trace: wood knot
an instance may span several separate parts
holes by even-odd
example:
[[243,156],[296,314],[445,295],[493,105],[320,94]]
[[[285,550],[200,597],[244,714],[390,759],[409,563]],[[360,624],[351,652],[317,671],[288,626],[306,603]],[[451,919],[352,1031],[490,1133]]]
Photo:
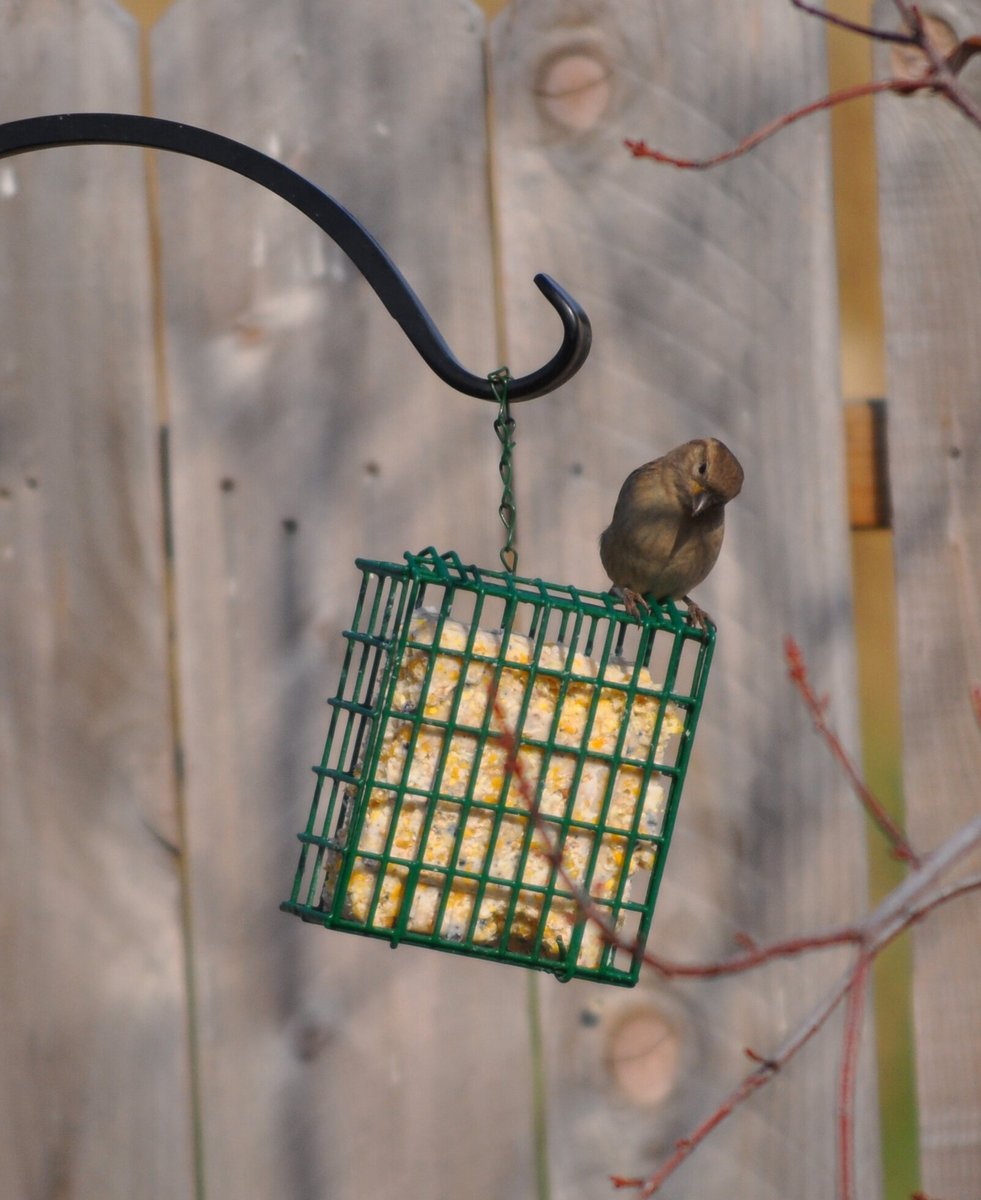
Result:
[[[891,72],[897,78],[904,81],[915,82],[925,78],[932,69],[932,65],[926,53],[917,46],[905,44],[894,44],[890,51]],[[959,40],[955,32],[947,22],[938,17],[923,15],[924,32],[937,53],[944,58],[948,58],[958,46]]]
[[638,1106],[649,1106],[661,1103],[668,1097],[678,1081],[682,1058],[682,1040],[677,1026],[660,1010],[652,1006],[629,1009],[611,1029],[607,1041],[606,1063],[613,1080],[626,1098]]
[[534,91],[541,110],[553,122],[569,132],[586,133],[600,124],[610,105],[613,94],[612,66],[599,49],[592,45],[571,45],[552,52],[540,64]]

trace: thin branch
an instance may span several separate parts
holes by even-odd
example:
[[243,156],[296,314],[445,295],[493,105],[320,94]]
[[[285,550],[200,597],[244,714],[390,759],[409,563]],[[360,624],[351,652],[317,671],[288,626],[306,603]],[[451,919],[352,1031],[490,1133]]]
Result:
[[915,43],[929,62],[929,70],[924,73],[924,79],[932,81],[935,90],[943,95],[971,121],[981,129],[981,108],[958,86],[956,77],[962,68],[981,47],[981,41],[976,37],[971,37],[960,42],[946,58],[930,37],[918,6],[907,3],[903,0],[894,0],[894,4],[913,35]]
[[941,93],[970,120],[981,129],[981,107],[977,106],[955,83],[952,78],[951,81],[937,80],[934,85],[937,91]]
[[914,47],[924,55],[924,68],[921,77],[910,79],[896,77],[864,82],[840,89],[778,117],[753,132],[727,151],[705,159],[684,158],[652,148],[642,139],[627,139],[624,144],[635,158],[647,158],[683,169],[701,170],[720,165],[742,156],[786,127],[818,112],[860,98],[888,92],[907,95],[923,90],[934,91],[944,97],[981,129],[981,108],[957,85],[957,76],[969,60],[981,50],[981,37],[973,36],[962,40],[949,55],[944,56],[932,40],[918,8],[901,0],[893,0],[900,18],[906,27],[905,31],[893,31],[865,25],[842,18],[805,0],[790,0],[798,10],[820,18],[826,22],[877,41]]
[[838,1163],[839,1179],[838,1192],[839,1200],[855,1200],[854,1181],[854,1105],[857,1068],[869,974],[872,962],[872,954],[862,954],[859,959],[848,988],[845,1018],[844,1043],[839,1082],[838,1123]]
[[[613,1177],[614,1186],[640,1188],[642,1198],[650,1197],[713,1130],[784,1065],[818,1032],[841,1001],[849,996],[849,1013],[859,1011],[863,999],[855,995],[854,987],[863,993],[867,982],[863,978],[875,957],[896,937],[941,904],[981,887],[981,875],[973,876],[944,891],[932,894],[930,890],[961,858],[981,845],[981,814],[968,823],[930,854],[861,922],[862,950],[852,968],[843,974],[828,997],[790,1033],[771,1056],[751,1055],[758,1065],[689,1136],[679,1142],[669,1157],[649,1179]],[[857,1047],[856,1019],[850,1015],[845,1030],[851,1029],[843,1061],[848,1070],[839,1087],[839,1111],[849,1112],[854,1086],[852,1078]],[[852,1128],[848,1128],[839,1157],[839,1177],[851,1178]],[[841,1166],[846,1152],[849,1159],[848,1167]]]
[[904,44],[916,44],[916,39],[914,35],[897,31],[884,30],[858,23],[832,13],[802,0],[791,0],[791,4],[799,10],[818,17],[831,25],[872,38],[879,40]]
[[[922,919],[937,906],[981,886],[981,877],[965,879],[948,892],[927,894],[960,858],[981,843],[981,816],[977,816],[924,858],[917,859],[907,878],[857,924],[808,934],[761,946],[752,945],[741,954],[720,961],[697,964],[676,963],[647,950],[643,955],[643,962],[667,978],[712,978],[752,969],[778,959],[795,956],[818,949],[857,943],[874,955],[910,925]],[[500,726],[500,735],[506,754],[506,769],[513,773],[533,821],[545,844],[545,854],[573,897],[584,918],[594,922],[607,942],[632,955],[638,948],[637,941],[624,939],[603,910],[569,873],[553,829],[542,816],[535,793],[527,779],[519,754],[519,745],[495,696],[490,698]]]
[[776,118],[749,135],[729,150],[705,159],[691,159],[678,157],[650,147],[644,140],[626,139],[624,144],[635,158],[647,158],[683,169],[701,170],[720,165],[743,155],[788,126],[819,111],[853,100],[887,91],[906,93],[936,86],[932,79],[908,80],[890,79],[865,82],[841,89]]
[[[865,948],[878,952],[900,932],[921,919],[933,908],[961,894],[961,884],[952,889],[950,893],[934,893],[930,890],[949,872],[958,861],[981,845],[981,813],[973,818],[922,859],[918,866],[863,919],[861,926],[865,934]],[[968,879],[961,883],[973,887],[974,879]]]
[[840,981],[832,991],[784,1041],[773,1054],[765,1059],[737,1085],[710,1116],[705,1119],[691,1134],[677,1143],[673,1153],[652,1176],[645,1178],[610,1177],[615,1187],[640,1189],[640,1196],[645,1199],[652,1196],[707,1136],[759,1088],[768,1082],[825,1024],[847,993],[852,977],[850,973],[844,981]]
[[802,650],[793,638],[785,638],[785,652],[790,676],[810,713],[816,729],[845,773],[851,787],[865,810],[889,841],[897,857],[916,866],[920,861],[903,831],[888,813],[882,803],[865,783],[837,735],[828,723],[825,715],[826,703],[818,697],[809,683],[806,664]]
[[[853,1200],[854,1089],[867,979],[873,960],[893,939],[941,905],[981,888],[981,874],[974,875],[940,892],[932,889],[960,858],[981,845],[981,818],[980,814],[922,859],[912,859],[913,868],[902,882],[857,925],[759,947],[753,945],[727,962],[688,966],[671,963],[647,952],[643,961],[666,975],[713,976],[749,969],[777,958],[831,945],[858,944],[860,954],[824,1000],[791,1031],[773,1054],[766,1056],[746,1050],[756,1066],[690,1135],[677,1143],[672,1153],[650,1178],[610,1177],[615,1187],[639,1189],[642,1198],[650,1198],[710,1133],[782,1068],[821,1029],[843,999],[847,999],[844,1051],[839,1086],[839,1180],[841,1200]],[[512,773],[538,832],[542,835],[548,857],[575,900],[584,918],[595,921],[607,941],[630,953],[637,953],[637,942],[624,940],[605,914],[565,868],[561,846],[544,817],[520,759],[518,740],[509,725],[491,686],[487,693],[500,726],[500,734],[507,756],[507,770]],[[798,686],[804,688],[822,722],[824,706],[810,689],[800,655]]]
[[919,922],[935,909],[949,902],[960,898],[973,892],[981,891],[981,874],[976,874],[968,877],[934,895],[917,907],[913,917],[911,923]]
[[664,976],[670,978],[712,978],[746,971],[781,958],[793,957],[817,949],[861,943],[865,936],[861,927],[853,926],[805,935],[750,949],[744,953],[721,961],[698,964],[683,964],[670,961],[650,952],[645,953],[643,962]]
[[518,790],[527,807],[535,827],[545,844],[544,854],[571,894],[584,919],[590,919],[598,926],[606,941],[624,946],[617,931],[605,913],[589,894],[572,876],[565,865],[561,846],[552,827],[542,817],[540,803],[528,780],[521,760],[518,740],[507,722],[507,716],[496,694],[493,682],[488,685],[488,698],[500,727],[500,734],[505,753],[505,772],[512,773],[518,784]]
[[[793,957],[815,950],[846,945],[860,945],[877,954],[896,937],[912,925],[920,922],[937,908],[974,891],[981,891],[981,873],[967,877],[946,889],[924,895],[953,865],[956,860],[981,843],[981,817],[962,829],[933,855],[927,856],[903,884],[884,898],[878,907],[857,924],[804,935],[754,948],[743,954],[722,961],[697,964],[676,963],[650,952],[645,953],[643,962],[668,978],[713,978],[753,969],[779,959]],[[629,951],[634,946],[624,944],[617,934],[614,940],[619,947]]]
[[973,56],[981,52],[981,37],[973,36],[963,40],[948,57],[946,61],[947,68],[956,76]]

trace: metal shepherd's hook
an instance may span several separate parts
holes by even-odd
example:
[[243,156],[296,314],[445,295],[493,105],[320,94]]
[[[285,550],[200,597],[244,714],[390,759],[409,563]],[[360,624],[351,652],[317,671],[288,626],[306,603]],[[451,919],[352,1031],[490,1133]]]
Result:
[[[489,378],[468,372],[455,357],[420,301],[386,252],[349,211],[313,184],[278,161],[243,144],[210,131],[172,121],[135,115],[104,113],[75,113],[31,118],[0,125],[0,158],[57,146],[85,144],[131,145],[175,152],[207,160],[241,174],[282,197],[322,228],[356,265],[427,364],[446,384],[465,394],[492,401],[496,398]],[[563,321],[563,341],[557,353],[540,369],[509,382],[509,400],[514,402],[539,396],[557,388],[578,371],[589,353],[592,333],[587,315],[573,297],[545,274],[537,274],[533,280]]]

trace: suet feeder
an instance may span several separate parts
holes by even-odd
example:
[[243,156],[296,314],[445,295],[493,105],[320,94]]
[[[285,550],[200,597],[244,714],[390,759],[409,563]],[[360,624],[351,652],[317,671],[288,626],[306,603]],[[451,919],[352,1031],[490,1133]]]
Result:
[[345,207],[290,168],[243,144],[194,126],[130,114],[76,113],[29,118],[0,125],[0,158],[55,146],[86,144],[135,145],[197,157],[235,171],[282,197],[314,221],[349,256],[430,368],[453,389],[500,404],[495,427],[503,448],[501,516],[507,530],[500,572],[466,565],[454,553],[405,554],[405,565],[358,560],[361,581],[324,750],[291,898],[281,907],[325,927],[549,971],[566,980],[576,977],[629,986],[637,980],[695,732],[714,643],[714,631],[690,627],[672,604],[651,606],[634,619],[617,606],[612,596],[518,576],[510,472],[513,426],[507,405],[555,390],[582,366],[590,347],[590,322],[577,302],[548,276],[534,280],[563,323],[562,344],[545,366],[514,380],[504,370],[482,378],[456,361],[429,315],[387,254]]
[[692,628],[674,606],[652,606],[635,621],[605,595],[463,564],[457,555],[429,549],[398,564],[358,560],[361,581],[322,759],[291,898],[283,908],[329,928],[549,971],[565,980],[578,977],[630,987],[637,981],[707,679],[715,632]]

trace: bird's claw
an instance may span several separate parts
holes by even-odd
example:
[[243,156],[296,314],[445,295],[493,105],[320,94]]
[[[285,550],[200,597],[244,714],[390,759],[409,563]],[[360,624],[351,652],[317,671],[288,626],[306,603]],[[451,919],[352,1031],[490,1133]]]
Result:
[[640,615],[640,607],[649,612],[649,606],[643,595],[631,589],[614,585],[611,589],[612,594],[621,599],[628,614],[637,619]]
[[689,624],[707,633],[709,627],[715,628],[716,624],[709,614],[692,600],[689,596],[684,596],[683,600],[687,607],[688,611],[687,615]]

